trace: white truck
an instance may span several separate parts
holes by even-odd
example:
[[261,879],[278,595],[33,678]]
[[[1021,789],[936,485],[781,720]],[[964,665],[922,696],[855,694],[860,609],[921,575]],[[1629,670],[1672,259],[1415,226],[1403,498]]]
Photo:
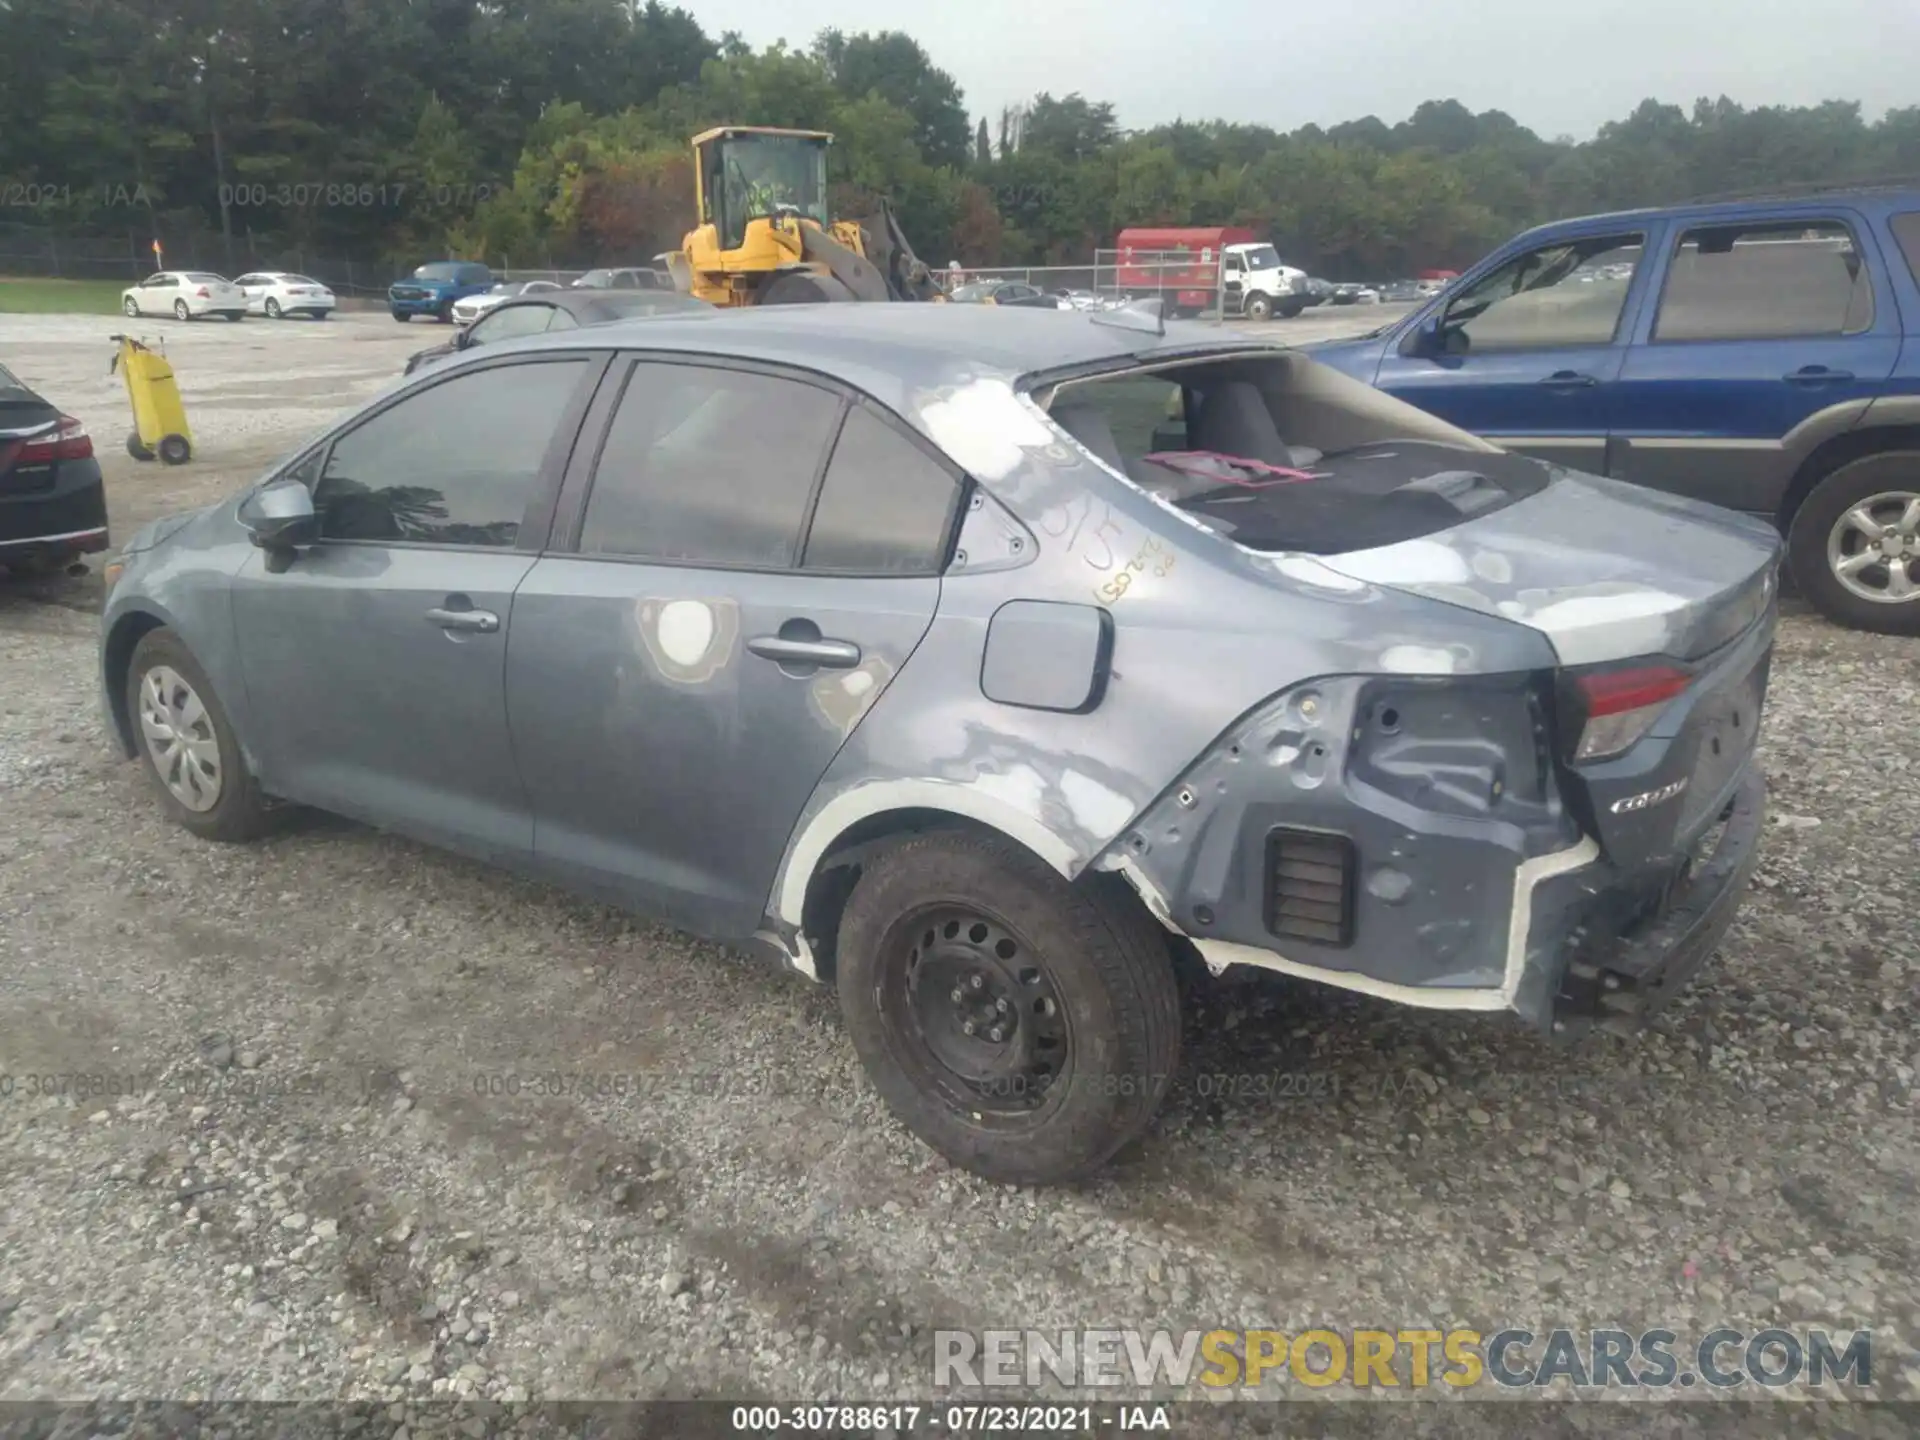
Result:
[[1235,243],[1222,249],[1224,308],[1226,314],[1238,313],[1251,320],[1266,320],[1276,315],[1289,319],[1305,310],[1311,302],[1307,272],[1284,264],[1272,243]]

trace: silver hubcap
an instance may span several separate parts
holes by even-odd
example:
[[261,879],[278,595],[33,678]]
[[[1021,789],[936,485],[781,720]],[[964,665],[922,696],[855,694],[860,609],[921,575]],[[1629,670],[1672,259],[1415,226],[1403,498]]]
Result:
[[1920,493],[1901,491],[1875,495],[1850,508],[1837,520],[1830,533],[1827,548],[1829,565],[1836,579],[1850,594],[1877,603],[1904,603],[1920,596]]
[[158,665],[144,674],[140,689],[140,724],[153,766],[168,791],[187,808],[200,813],[211,809],[220,799],[222,774],[218,742],[206,707],[191,686],[172,668]]

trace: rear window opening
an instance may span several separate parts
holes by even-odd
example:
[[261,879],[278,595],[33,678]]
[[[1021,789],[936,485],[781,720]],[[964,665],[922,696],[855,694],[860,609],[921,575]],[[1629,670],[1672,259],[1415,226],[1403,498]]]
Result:
[[1505,507],[1545,487],[1552,475],[1544,465],[1509,453],[1298,354],[1282,353],[1193,362],[1077,380],[1054,387],[1047,408],[1053,422],[1122,477],[1238,544],[1257,551],[1334,554],[1415,539]]

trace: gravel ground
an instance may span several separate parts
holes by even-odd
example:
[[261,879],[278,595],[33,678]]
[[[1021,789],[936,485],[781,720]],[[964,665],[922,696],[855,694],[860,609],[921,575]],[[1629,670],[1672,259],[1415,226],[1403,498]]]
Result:
[[[1652,1032],[1562,1049],[1491,1020],[1413,1012],[1268,976],[1203,990],[1190,1010],[1187,1075],[1150,1134],[1095,1184],[1045,1193],[996,1187],[946,1167],[886,1116],[859,1073],[830,995],[743,956],[347,823],[311,816],[256,847],[207,846],[164,823],[138,769],[108,751],[95,705],[90,579],[0,589],[0,1089],[0,1400],[135,1397],[353,1398],[408,1406],[435,1398],[926,1397],[935,1328],[1472,1327],[1873,1328],[1879,1394],[1920,1399],[1920,1171],[1914,878],[1920,643],[1845,633],[1797,609],[1784,620],[1763,747],[1775,808],[1753,892],[1719,957]],[[344,316],[324,326],[182,326],[180,363],[203,462],[173,473],[108,457],[115,524],[223,492],[338,406],[383,383],[433,331]],[[104,320],[9,321],[7,362],[91,419],[59,381],[104,358]],[[530,1094],[549,1075],[570,1093]]]

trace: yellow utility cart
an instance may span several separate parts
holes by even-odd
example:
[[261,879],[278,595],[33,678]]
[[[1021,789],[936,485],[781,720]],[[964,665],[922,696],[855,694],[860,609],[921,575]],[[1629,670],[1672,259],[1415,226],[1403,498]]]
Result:
[[135,423],[126,440],[127,451],[137,460],[149,461],[158,456],[162,463],[179,466],[192,458],[192,439],[174,374],[162,350],[151,348],[132,336],[117,334],[112,337],[119,345],[109,370],[119,369],[130,397]]

